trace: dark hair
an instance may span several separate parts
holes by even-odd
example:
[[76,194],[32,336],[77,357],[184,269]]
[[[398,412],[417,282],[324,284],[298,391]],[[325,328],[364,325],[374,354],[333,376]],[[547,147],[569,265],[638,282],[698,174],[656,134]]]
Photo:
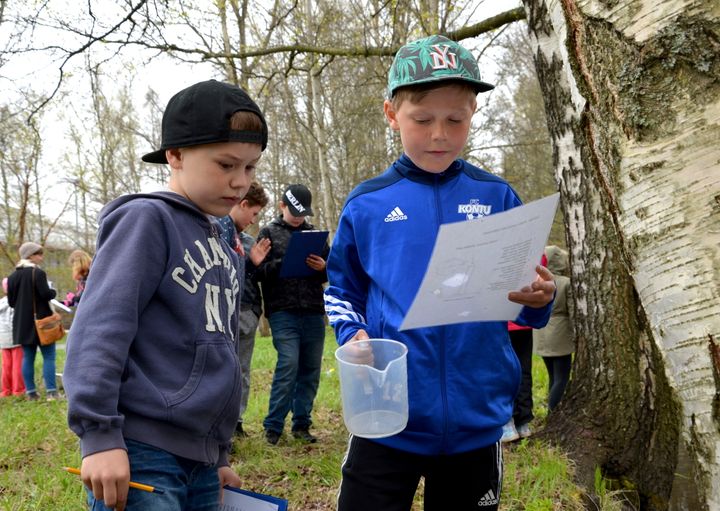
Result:
[[468,91],[474,97],[476,98],[477,92],[473,84],[460,80],[445,80],[441,81],[429,82],[412,85],[404,86],[396,90],[391,100],[392,105],[395,110],[399,108],[403,101],[407,100],[414,104],[418,103],[433,90],[443,87],[455,87],[455,88]]
[[250,186],[246,195],[243,200],[247,200],[250,207],[257,206],[265,207],[268,203],[269,199],[264,189],[260,183],[256,181],[253,181]]

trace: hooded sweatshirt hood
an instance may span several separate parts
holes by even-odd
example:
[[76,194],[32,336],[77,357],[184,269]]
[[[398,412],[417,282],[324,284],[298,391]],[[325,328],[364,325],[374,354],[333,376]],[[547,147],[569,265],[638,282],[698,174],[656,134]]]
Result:
[[554,245],[546,246],[545,253],[548,261],[547,263],[547,267],[553,274],[558,275],[568,276],[569,270],[569,263],[568,252],[559,247]]

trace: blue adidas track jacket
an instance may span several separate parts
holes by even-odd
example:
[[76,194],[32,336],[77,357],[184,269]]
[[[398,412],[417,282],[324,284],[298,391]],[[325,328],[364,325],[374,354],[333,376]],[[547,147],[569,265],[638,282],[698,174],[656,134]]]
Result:
[[[360,329],[365,329],[372,338],[390,338],[408,345],[409,422],[405,430],[397,435],[375,441],[401,450],[428,455],[461,453],[493,444],[500,438],[502,427],[510,418],[520,379],[520,367],[509,340],[506,322],[475,322],[397,331],[410,306],[426,270],[440,224],[466,220],[503,211],[520,205],[521,201],[505,181],[462,160],[456,160],[444,173],[432,174],[419,168],[404,154],[382,174],[359,185],[349,196],[343,209],[328,261],[329,286],[325,293],[326,311],[339,343],[344,344]],[[515,322],[538,328],[547,324],[552,304],[538,309],[524,307]]]

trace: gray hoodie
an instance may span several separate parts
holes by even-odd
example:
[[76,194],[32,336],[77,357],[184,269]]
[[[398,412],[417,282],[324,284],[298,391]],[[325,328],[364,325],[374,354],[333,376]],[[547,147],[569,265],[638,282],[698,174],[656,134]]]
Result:
[[236,303],[239,296],[242,271],[236,254],[220,239],[218,226],[186,199],[170,191],[150,194],[124,196],[109,204],[102,210],[93,267],[70,332],[64,378],[68,401],[68,418],[71,429],[80,437],[82,456],[114,448],[125,448],[124,437],[149,444],[180,456],[206,463],[227,465],[227,453],[238,414],[241,379],[234,343],[237,326]]

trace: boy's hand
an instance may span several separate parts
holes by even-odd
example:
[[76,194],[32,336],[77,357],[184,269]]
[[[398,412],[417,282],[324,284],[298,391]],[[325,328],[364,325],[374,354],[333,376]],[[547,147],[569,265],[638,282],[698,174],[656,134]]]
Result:
[[306,259],[306,264],[311,268],[316,271],[320,271],[324,270],[326,266],[326,262],[323,258],[319,256],[314,254],[310,254]]
[[535,308],[539,308],[548,304],[553,298],[556,287],[554,280],[554,275],[545,266],[539,265],[535,267],[539,277],[529,286],[525,286],[518,292],[509,292],[508,299],[513,302]]
[[112,449],[86,456],[82,461],[81,470],[81,477],[84,484],[91,489],[94,497],[98,500],[102,500],[106,507],[120,511],[125,509],[129,487],[130,473],[129,460],[125,449]]
[[223,466],[218,469],[218,475],[220,486],[220,502],[222,505],[223,497],[223,492],[222,490],[224,486],[229,485],[238,488],[241,486],[242,482],[239,476],[228,466]]
[[364,329],[359,329],[356,333],[348,342],[352,342],[361,340],[365,340],[369,339],[369,335],[367,333]]
[[256,243],[251,247],[249,255],[250,259],[255,266],[259,266],[265,258],[269,252],[271,248],[271,240],[268,238],[263,238]]
[[347,341],[346,345],[353,343],[361,343],[359,344],[355,344],[350,347],[348,347],[346,352],[348,356],[347,362],[358,364],[364,364],[372,366],[374,362],[374,358],[372,350],[368,343],[360,342],[369,339],[369,336],[364,329],[359,329],[352,338]]

